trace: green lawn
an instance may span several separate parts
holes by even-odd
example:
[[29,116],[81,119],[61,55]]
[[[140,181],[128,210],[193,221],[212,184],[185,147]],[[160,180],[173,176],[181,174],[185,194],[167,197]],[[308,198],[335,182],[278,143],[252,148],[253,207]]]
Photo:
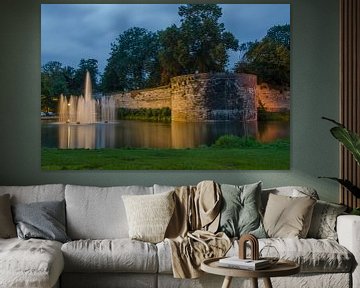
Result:
[[92,150],[80,149],[75,149],[65,150],[53,148],[42,148],[42,169],[47,170],[156,170],[263,170],[283,170],[290,169],[290,146],[288,142],[284,145],[264,144],[260,147],[238,148],[218,148],[212,147],[188,149],[96,149]]

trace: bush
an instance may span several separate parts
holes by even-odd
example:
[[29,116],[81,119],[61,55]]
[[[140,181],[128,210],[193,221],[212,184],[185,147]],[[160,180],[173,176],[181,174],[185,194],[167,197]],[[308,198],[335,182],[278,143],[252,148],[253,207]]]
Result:
[[213,145],[213,147],[220,148],[253,148],[260,147],[262,144],[252,137],[240,137],[233,135],[223,135],[217,139]]
[[171,109],[167,107],[163,108],[159,108],[155,109],[149,108],[131,109],[125,108],[119,108],[118,111],[118,119],[121,120],[141,120],[145,121],[164,122],[170,122],[171,120]]

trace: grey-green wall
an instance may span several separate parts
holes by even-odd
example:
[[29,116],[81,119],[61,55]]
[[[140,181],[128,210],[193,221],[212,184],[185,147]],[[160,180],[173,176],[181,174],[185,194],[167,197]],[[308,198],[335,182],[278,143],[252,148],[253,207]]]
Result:
[[[40,168],[40,71],[40,0],[2,0],[0,11],[0,70],[0,185],[23,185],[43,183],[66,183],[103,186],[116,185],[151,185],[155,183],[172,185],[193,184],[204,179],[213,179],[221,183],[238,184],[248,183],[262,179],[265,187],[285,185],[308,185],[316,188],[324,200],[338,201],[338,186],[330,181],[316,178],[320,175],[338,175],[339,166],[338,155],[338,145],[331,137],[328,131],[331,125],[320,119],[322,115],[338,119],[339,63],[339,18],[338,0],[291,0],[292,51],[291,68],[291,170],[287,171],[78,171],[43,172]],[[239,1],[237,3],[289,3],[289,1]],[[100,3],[88,0],[76,3]],[[75,3],[64,0],[60,3]],[[50,0],[43,3],[57,3]]]

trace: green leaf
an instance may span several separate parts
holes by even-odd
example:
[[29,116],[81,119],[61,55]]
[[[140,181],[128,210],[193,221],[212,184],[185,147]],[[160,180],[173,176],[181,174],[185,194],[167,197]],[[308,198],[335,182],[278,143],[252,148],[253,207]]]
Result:
[[330,130],[332,134],[332,135],[344,145],[353,155],[356,161],[360,164],[360,138],[357,134],[342,127],[334,127]]
[[330,130],[333,136],[345,146],[352,154],[359,165],[360,165],[360,136],[354,132],[353,132],[349,130],[343,125],[331,119],[325,117],[321,117],[324,119],[332,122],[336,124],[337,126],[330,129],[332,130]]
[[344,179],[342,179],[334,177],[317,177],[320,178],[324,178],[333,180],[338,182],[339,183],[351,192],[356,198],[360,198],[360,188],[354,185],[351,181]]

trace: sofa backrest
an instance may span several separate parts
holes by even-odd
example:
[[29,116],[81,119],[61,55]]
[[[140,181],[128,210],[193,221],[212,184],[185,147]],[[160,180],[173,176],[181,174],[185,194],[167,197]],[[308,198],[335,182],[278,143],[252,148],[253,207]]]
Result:
[[66,209],[67,221],[67,230],[68,236],[72,239],[105,239],[128,238],[128,227],[125,209],[122,198],[123,195],[140,195],[153,194],[153,187],[133,186],[101,187],[71,185],[66,185],[65,190]]
[[65,186],[62,184],[43,184],[45,185],[22,186],[0,186],[0,195],[10,194],[11,198],[11,204],[23,203],[27,203],[47,201],[59,201],[64,200],[65,196],[64,190]]
[[168,192],[173,191],[176,189],[176,186],[172,186],[162,185],[154,184],[153,188],[154,190],[154,194],[164,193]]

